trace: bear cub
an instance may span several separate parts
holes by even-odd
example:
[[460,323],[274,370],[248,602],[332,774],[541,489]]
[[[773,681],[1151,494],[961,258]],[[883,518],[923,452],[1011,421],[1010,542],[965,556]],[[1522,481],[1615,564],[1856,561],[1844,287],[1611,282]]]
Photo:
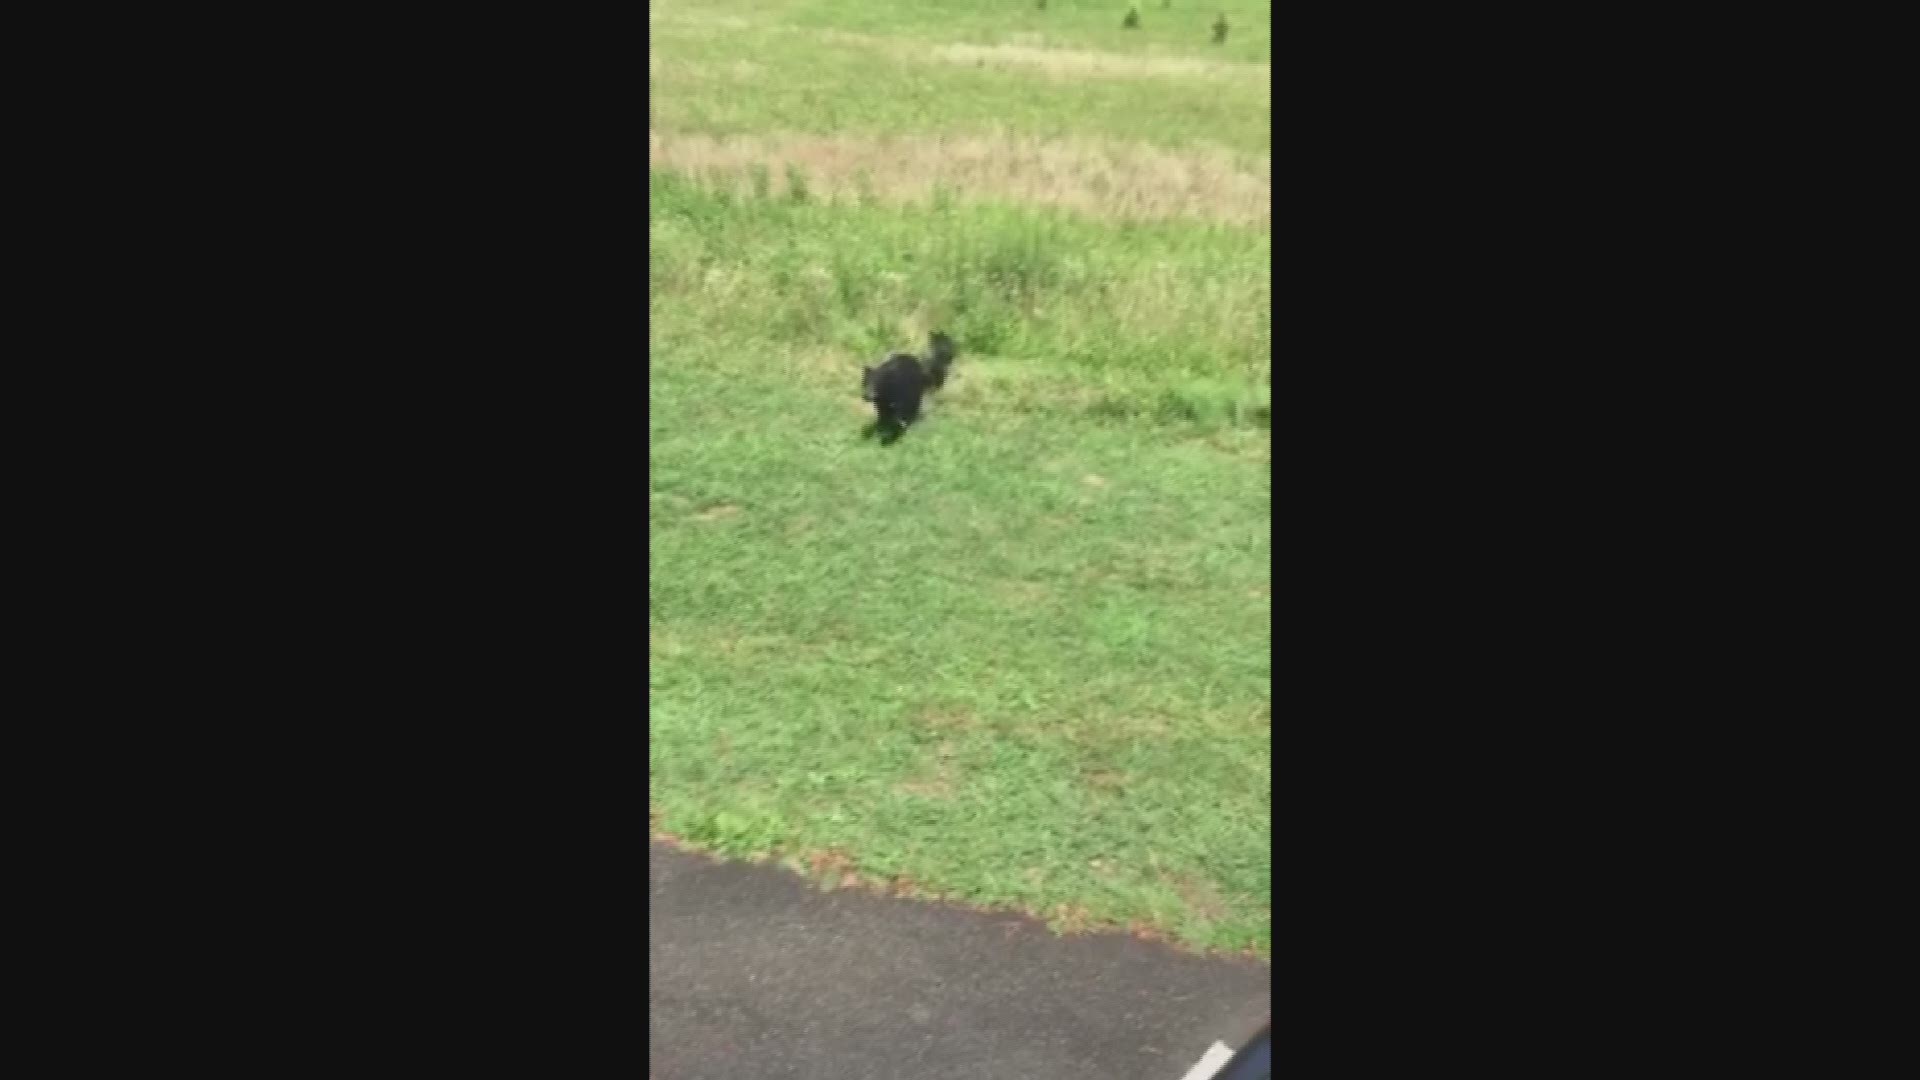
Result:
[[893,353],[880,365],[863,367],[862,398],[876,407],[876,421],[867,430],[868,434],[879,433],[883,443],[892,443],[919,417],[923,394],[942,388],[956,353],[954,345],[945,333],[935,332],[930,335],[929,361],[923,366],[919,358],[909,353]]

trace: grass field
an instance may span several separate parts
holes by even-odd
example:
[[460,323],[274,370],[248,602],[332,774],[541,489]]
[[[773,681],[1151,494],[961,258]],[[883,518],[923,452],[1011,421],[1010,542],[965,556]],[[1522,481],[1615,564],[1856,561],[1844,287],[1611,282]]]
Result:
[[[1122,30],[1123,4],[1020,0],[657,2],[650,6],[650,799],[655,829],[728,856],[782,856],[833,886],[858,879],[1042,913],[1064,927],[1122,924],[1206,948],[1270,950],[1268,5],[1141,2],[1142,28]],[[949,330],[962,350],[954,378],[921,423],[890,448],[861,438],[860,367],[888,349],[921,348],[932,328]],[[1227,45],[1209,45],[1207,27],[1223,8],[1233,27]]]

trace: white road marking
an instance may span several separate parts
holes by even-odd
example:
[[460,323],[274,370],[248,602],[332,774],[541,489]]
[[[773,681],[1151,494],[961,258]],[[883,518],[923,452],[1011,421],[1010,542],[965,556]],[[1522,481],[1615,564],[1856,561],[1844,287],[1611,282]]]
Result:
[[1181,1080],[1208,1080],[1212,1077],[1232,1059],[1233,1051],[1221,1043],[1216,1041]]

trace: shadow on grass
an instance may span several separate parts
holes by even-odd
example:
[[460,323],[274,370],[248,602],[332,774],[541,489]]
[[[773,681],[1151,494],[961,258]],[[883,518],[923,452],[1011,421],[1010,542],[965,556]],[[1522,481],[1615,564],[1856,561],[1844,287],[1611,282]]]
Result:
[[903,435],[908,425],[898,424],[883,424],[879,419],[871,422],[862,429],[861,435],[863,439],[877,438],[882,446],[890,446]]

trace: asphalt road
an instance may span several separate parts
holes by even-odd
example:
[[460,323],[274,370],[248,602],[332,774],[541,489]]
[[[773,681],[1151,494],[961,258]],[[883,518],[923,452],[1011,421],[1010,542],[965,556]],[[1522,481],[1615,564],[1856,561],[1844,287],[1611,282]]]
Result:
[[654,1080],[1003,1080],[1177,1080],[1218,1040],[1236,1046],[1268,1019],[1269,967],[1248,959],[1198,957],[1116,933],[1057,937],[1035,920],[848,890],[824,892],[778,866],[721,863],[655,843],[650,847],[650,1072]]

